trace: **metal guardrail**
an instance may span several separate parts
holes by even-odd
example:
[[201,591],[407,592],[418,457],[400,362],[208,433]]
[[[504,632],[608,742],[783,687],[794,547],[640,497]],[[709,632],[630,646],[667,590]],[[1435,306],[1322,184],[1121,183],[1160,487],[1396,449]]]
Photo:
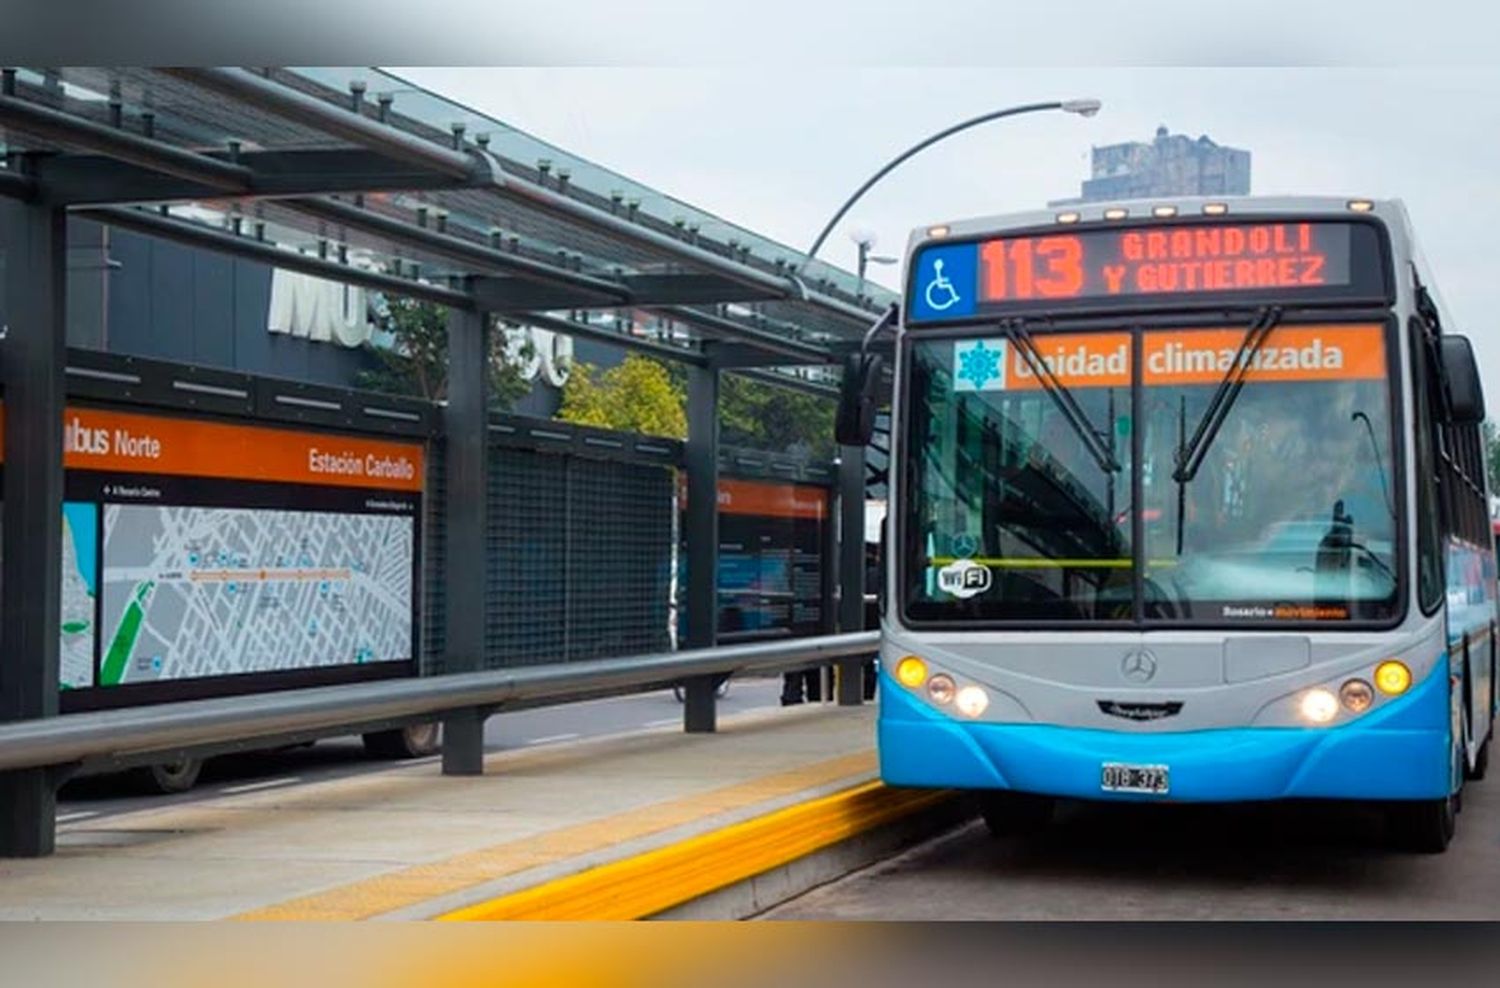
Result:
[[135,760],[141,755],[297,735],[336,734],[338,730],[380,722],[439,718],[444,715],[473,710],[496,712],[509,704],[542,705],[608,692],[642,692],[705,676],[784,671],[875,653],[880,635],[871,631],[667,653],[368,683],[311,688],[237,697],[152,705],[0,724],[0,770],[73,765],[90,761]]

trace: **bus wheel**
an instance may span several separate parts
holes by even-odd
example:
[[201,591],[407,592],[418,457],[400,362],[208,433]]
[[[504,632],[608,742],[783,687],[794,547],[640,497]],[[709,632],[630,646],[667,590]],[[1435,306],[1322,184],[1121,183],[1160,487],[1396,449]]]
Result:
[[1463,694],[1463,705],[1462,720],[1465,745],[1463,779],[1468,780],[1482,780],[1487,772],[1488,748],[1492,734],[1488,735],[1477,747],[1472,767],[1468,765],[1467,750],[1469,744],[1475,736],[1471,712],[1472,707],[1469,682],[1466,676]]
[[185,792],[193,788],[204,764],[200,758],[184,757],[174,762],[149,765],[132,771],[132,779],[141,790],[153,794],[167,795]]
[[980,811],[990,833],[997,838],[1033,835],[1046,828],[1052,821],[1056,801],[1051,798],[1033,794],[1002,791],[985,793],[980,796]]
[[367,733],[362,736],[366,752],[372,757],[386,759],[406,759],[422,757],[434,754],[441,749],[441,725],[437,722],[429,722],[396,729]]
[[1487,773],[1491,742],[1494,738],[1492,733],[1480,746],[1476,755],[1473,767],[1467,771],[1467,776],[1470,780],[1477,781],[1483,780]]
[[1395,805],[1387,811],[1387,824],[1396,846],[1407,851],[1432,854],[1444,852],[1453,838],[1456,825],[1457,795],[1441,799],[1406,802]]

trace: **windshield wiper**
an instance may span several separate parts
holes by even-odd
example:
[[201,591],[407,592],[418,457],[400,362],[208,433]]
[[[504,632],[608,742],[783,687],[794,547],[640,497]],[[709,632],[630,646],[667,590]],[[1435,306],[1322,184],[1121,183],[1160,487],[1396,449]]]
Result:
[[1002,320],[1001,327],[1023,357],[1041,385],[1079,437],[1101,470],[1110,474],[1120,472],[1123,468],[1104,439],[1104,434],[1095,429],[1091,421],[1071,393],[1054,374],[1037,351],[1029,330],[1020,319]]
[[1173,478],[1178,484],[1186,484],[1195,477],[1210,446],[1217,435],[1243,386],[1252,362],[1281,318],[1282,310],[1278,305],[1261,308],[1247,330],[1230,366],[1211,399],[1191,438],[1185,445],[1179,447]]
[[1356,410],[1351,416],[1351,421],[1359,420],[1364,423],[1374,456],[1385,503],[1390,516],[1394,519],[1397,513],[1393,501],[1378,442],[1369,415],[1362,410]]

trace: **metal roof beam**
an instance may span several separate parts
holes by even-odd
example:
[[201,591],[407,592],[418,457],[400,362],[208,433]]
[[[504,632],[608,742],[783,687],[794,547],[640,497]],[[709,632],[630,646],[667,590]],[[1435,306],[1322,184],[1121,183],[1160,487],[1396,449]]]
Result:
[[568,307],[602,307],[631,302],[630,292],[622,285],[600,278],[559,268],[525,257],[490,248],[456,236],[419,226],[346,203],[328,199],[298,199],[284,200],[282,205],[316,218],[387,238],[418,250],[483,270],[505,272],[537,283],[560,287],[572,293],[573,301],[562,303]]
[[[290,151],[243,151],[234,162],[252,174],[247,192],[258,198],[279,198],[319,194],[446,189],[460,186],[460,181],[413,168],[363,149],[309,149]],[[102,154],[32,154],[38,181],[46,188],[49,200],[68,205],[95,205],[202,200],[223,197],[224,189],[132,164]],[[204,155],[211,160],[220,160],[221,155]]]
[[481,180],[489,177],[489,164],[485,157],[448,148],[369,118],[364,115],[239,68],[179,67],[159,70],[295,122],[318,129],[332,136],[437,173],[460,179]]
[[789,366],[789,359],[786,355],[769,351],[759,345],[728,340],[713,340],[705,343],[704,349],[712,365],[724,370],[740,371],[745,368]]
[[4,196],[29,201],[34,200],[38,193],[38,185],[30,176],[0,167],[0,196]]
[[614,215],[550,189],[506,175],[496,165],[493,169],[495,190],[498,194],[567,220],[650,249],[673,255],[688,264],[717,273],[740,284],[773,294],[775,298],[804,302],[864,325],[878,313],[810,292],[800,279],[768,273]]
[[472,279],[474,296],[481,307],[498,312],[519,312],[586,309],[608,309],[622,305],[619,297],[603,297],[599,293],[564,285],[550,284],[518,277],[499,277],[477,276]]
[[804,392],[820,397],[835,400],[839,397],[839,390],[834,387],[758,368],[747,368],[732,372],[767,384]]
[[475,306],[474,298],[462,291],[362,269],[282,249],[272,244],[213,229],[202,224],[123,207],[102,207],[81,210],[74,214],[98,222],[245,258],[281,268],[335,281],[433,302],[452,307],[469,309]]
[[249,168],[227,162],[54,109],[10,94],[0,93],[0,126],[57,144],[95,151],[137,166],[209,187],[219,193],[244,193],[250,190],[252,176]]
[[762,301],[781,298],[768,289],[746,286],[718,274],[679,273],[675,274],[629,274],[621,276],[620,281],[629,288],[636,305],[688,305]]
[[539,313],[527,313],[508,317],[511,321],[532,325],[566,335],[586,338],[610,345],[643,353],[663,359],[705,367],[709,360],[698,350],[674,346],[654,340],[630,336],[625,334],[612,332],[603,328]]
[[653,307],[652,311],[705,330],[719,337],[755,346],[765,352],[782,356],[782,362],[788,364],[827,364],[835,362],[836,358],[829,350],[782,337],[770,332],[746,325],[697,309],[682,307]]
[[623,275],[619,278],[621,291],[613,298],[602,298],[598,292],[544,284],[514,277],[476,279],[475,295],[485,307],[500,311],[517,311],[614,308],[626,303],[636,308],[689,302],[739,300],[751,291],[734,285],[714,275],[683,274],[679,275]]

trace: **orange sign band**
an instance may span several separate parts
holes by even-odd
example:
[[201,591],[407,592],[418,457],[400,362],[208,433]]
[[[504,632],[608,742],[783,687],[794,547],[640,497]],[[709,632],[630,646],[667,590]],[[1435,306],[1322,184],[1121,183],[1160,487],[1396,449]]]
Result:
[[[69,469],[291,483],[413,492],[420,492],[424,485],[424,451],[422,445],[256,426],[72,407],[64,413],[64,466]],[[3,410],[0,406],[0,425],[3,429]]]
[[[1247,381],[1379,380],[1387,376],[1384,330],[1378,323],[1275,327],[1251,360]],[[1151,330],[1144,334],[1141,353],[1143,383],[1147,386],[1216,384],[1227,374],[1247,333],[1240,329]],[[1035,333],[1032,337],[1041,360],[1064,386],[1071,388],[1129,387],[1132,375],[1130,334],[1110,332],[1106,333],[1052,334]],[[1036,372],[1015,346],[1007,344],[1005,391],[1029,391],[1042,387]]]
[[[1247,381],[1382,380],[1386,375],[1384,332],[1378,324],[1275,327],[1251,361]],[[1192,330],[1147,332],[1143,344],[1143,380],[1148,386],[1218,383],[1230,368],[1246,333],[1239,329]]]
[[806,485],[761,483],[721,478],[718,489],[719,510],[723,513],[792,518],[823,519],[827,511],[827,498],[823,489]]

